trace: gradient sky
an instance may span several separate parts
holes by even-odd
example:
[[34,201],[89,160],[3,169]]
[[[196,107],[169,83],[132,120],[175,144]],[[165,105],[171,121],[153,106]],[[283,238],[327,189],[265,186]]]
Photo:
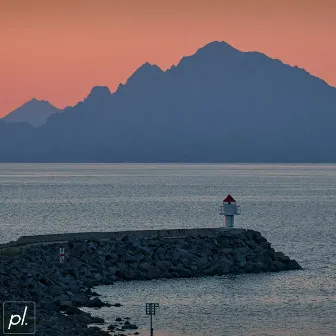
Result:
[[147,61],[166,69],[177,63],[183,56],[193,54],[197,49],[214,40],[223,40],[243,51],[257,50],[289,64],[298,66],[323,79],[331,85],[336,86],[336,0],[172,0],[168,1],[152,0],[0,0],[0,116],[5,115],[33,97],[43,100],[48,100],[57,107],[72,105],[83,99],[94,85],[107,85],[113,92],[120,82],[124,82],[139,66]]

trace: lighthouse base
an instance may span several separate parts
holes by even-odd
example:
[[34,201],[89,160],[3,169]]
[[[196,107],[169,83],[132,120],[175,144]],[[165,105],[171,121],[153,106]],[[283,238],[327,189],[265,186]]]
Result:
[[225,216],[224,227],[227,228],[233,228],[234,226],[234,216],[228,215]]

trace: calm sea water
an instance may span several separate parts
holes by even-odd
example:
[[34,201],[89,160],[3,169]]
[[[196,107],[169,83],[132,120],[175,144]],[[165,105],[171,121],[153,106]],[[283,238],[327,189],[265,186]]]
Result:
[[81,164],[0,164],[0,242],[14,240],[23,235],[50,233],[140,229],[214,227],[222,225],[222,219],[217,214],[217,209],[226,194],[231,193],[242,206],[242,214],[236,218],[236,227],[257,229],[272,242],[273,246],[298,261],[306,270],[267,274],[230,276],[191,279],[121,282],[109,287],[98,287],[104,299],[112,303],[121,302],[123,307],[104,308],[93,312],[111,322],[118,316],[128,316],[140,327],[141,335],[147,335],[149,321],[144,312],[144,302],[160,302],[160,308],[154,319],[155,335],[189,335],[244,336],[261,335],[294,336],[336,335],[336,165],[133,165]]

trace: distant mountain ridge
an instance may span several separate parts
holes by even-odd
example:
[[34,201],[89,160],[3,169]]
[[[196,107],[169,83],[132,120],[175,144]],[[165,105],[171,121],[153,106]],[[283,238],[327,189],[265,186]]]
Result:
[[10,122],[25,122],[35,127],[38,127],[44,124],[48,118],[53,114],[62,112],[63,110],[57,108],[50,104],[48,101],[40,100],[34,98],[32,99],[13,111],[4,117],[3,120]]
[[[19,130],[21,136],[6,146],[0,146],[0,160],[43,162],[336,162],[336,136],[334,130],[336,119],[336,89],[320,79],[297,67],[292,67],[258,52],[242,52],[223,42],[216,41],[206,45],[191,56],[183,57],[178,64],[165,71],[154,65],[146,63],[139,67],[128,80],[112,94],[107,87],[94,87],[86,99],[61,113],[52,114],[40,128]],[[2,133],[0,123],[0,141]]]

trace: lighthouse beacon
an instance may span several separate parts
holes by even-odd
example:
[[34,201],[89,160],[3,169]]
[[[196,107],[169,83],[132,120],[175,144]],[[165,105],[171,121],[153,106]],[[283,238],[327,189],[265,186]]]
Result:
[[224,223],[224,227],[227,228],[233,228],[234,226],[234,215],[239,215],[240,213],[240,206],[236,204],[236,202],[234,198],[229,194],[223,201],[223,205],[219,207],[219,212],[218,210],[219,215],[223,215],[225,216]]

